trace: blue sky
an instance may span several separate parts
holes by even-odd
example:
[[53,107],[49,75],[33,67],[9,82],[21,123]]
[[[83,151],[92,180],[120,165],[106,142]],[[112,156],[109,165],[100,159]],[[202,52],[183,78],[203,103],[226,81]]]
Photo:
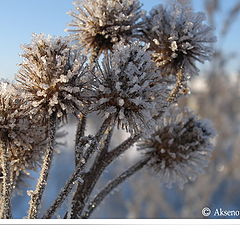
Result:
[[[72,0],[1,0],[0,9],[1,10],[0,15],[1,30],[0,39],[0,78],[5,78],[14,79],[14,76],[18,69],[17,64],[21,62],[19,55],[21,53],[20,44],[30,43],[32,33],[43,33],[55,35],[65,35],[64,30],[72,19],[65,13],[72,9]],[[231,32],[224,43],[224,49],[228,52],[237,50],[240,39],[239,29],[240,23],[240,16],[231,28]],[[222,0],[222,11],[218,17],[219,23],[224,17],[226,13],[238,0]],[[147,10],[151,9],[155,5],[164,1],[158,0],[139,0],[144,4],[143,8]],[[203,11],[203,4],[204,0],[193,0],[193,8],[198,11]],[[222,42],[218,42],[218,44],[222,44]]]

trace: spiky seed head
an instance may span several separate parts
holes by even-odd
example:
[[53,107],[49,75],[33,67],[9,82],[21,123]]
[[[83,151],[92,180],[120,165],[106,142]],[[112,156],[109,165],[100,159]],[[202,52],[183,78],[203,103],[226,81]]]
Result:
[[107,50],[111,50],[114,44],[120,41],[129,41],[132,37],[139,26],[138,21],[142,15],[141,9],[141,5],[138,0],[84,0],[80,1],[74,1],[75,11],[72,11],[69,13],[74,19],[70,25],[73,29],[66,30],[73,33],[73,38],[79,42],[86,52],[92,54],[92,60],[96,59],[102,51]]
[[149,15],[145,19],[145,24],[142,30],[143,34],[143,40],[151,44],[149,49],[153,51],[152,56],[158,67],[160,67],[163,75],[174,75],[176,79],[176,85],[169,96],[168,100],[171,102],[175,101],[179,95],[187,95],[190,91],[188,87],[188,80],[193,76],[197,74],[199,70],[196,66],[196,60],[202,63],[206,60],[209,60],[213,53],[213,50],[210,44],[216,41],[216,39],[213,35],[213,29],[204,23],[205,17],[204,13],[195,13],[191,8],[187,2],[176,1],[168,8],[163,7],[165,6],[160,5],[152,9]]
[[84,100],[82,97],[82,93],[87,85],[87,83],[82,81],[81,77],[85,72],[84,64],[86,59],[77,50],[72,50],[68,40],[66,38],[46,36],[42,34],[34,34],[33,39],[31,44],[22,46],[24,52],[22,56],[24,59],[19,71],[17,78],[21,85],[30,104],[32,104],[33,110],[32,109],[33,114],[44,109],[46,118],[55,112],[58,118],[66,118],[68,113],[74,113],[83,110],[84,106]]
[[149,159],[148,166],[161,177],[161,182],[169,186],[175,183],[181,188],[190,180],[194,181],[199,174],[203,173],[203,169],[207,166],[209,156],[213,148],[211,140],[215,136],[215,132],[206,120],[200,120],[191,112],[187,109],[181,109],[174,107],[169,108],[169,111],[165,112],[164,116],[160,121],[155,133],[152,134],[151,137],[145,138],[139,143],[139,149],[143,151],[145,157]]
[[115,45],[112,53],[104,57],[102,64],[102,66],[97,65],[95,72],[92,72],[88,78],[94,87],[92,95],[94,100],[92,106],[93,110],[97,111],[103,114],[115,114],[117,121],[119,127],[131,133],[135,133],[141,131],[145,128],[150,129],[154,123],[153,116],[157,109],[163,112],[167,104],[167,98],[168,92],[167,83],[161,78],[156,66],[152,60],[151,62],[151,57],[147,50],[146,46],[143,47],[140,42],[137,41],[126,45],[122,43]]
[[[7,152],[7,157],[10,162],[11,160],[11,169],[14,181],[21,174],[27,173],[27,170],[32,170],[36,169],[46,145],[47,129],[45,125],[42,126],[41,115],[37,116],[36,114],[33,119],[29,114],[26,106],[23,106],[28,103],[22,98],[22,94],[12,85],[8,83],[1,83],[0,86],[0,141],[5,143],[7,149],[3,149]],[[2,152],[1,148],[0,154],[4,154]]]
[[151,10],[149,15],[146,17],[143,32],[143,40],[150,44],[150,48],[153,52],[152,56],[157,65],[161,68],[164,74],[168,75],[172,74],[176,76],[179,71],[182,70],[185,80],[197,74],[199,70],[196,66],[196,60],[202,63],[206,60],[209,60],[213,53],[213,49],[211,45],[216,39],[213,34],[213,29],[204,22],[206,18],[204,13],[194,12],[188,4],[182,4],[176,1],[169,8],[165,8],[163,5],[159,5]]

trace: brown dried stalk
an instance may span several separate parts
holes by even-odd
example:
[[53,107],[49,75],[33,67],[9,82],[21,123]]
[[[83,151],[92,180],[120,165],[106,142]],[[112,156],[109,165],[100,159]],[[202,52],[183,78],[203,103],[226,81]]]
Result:
[[183,68],[181,68],[177,71],[176,76],[176,84],[174,88],[171,92],[167,100],[169,101],[167,102],[174,102],[177,98],[179,94],[180,93],[185,95],[189,93],[189,89],[186,87],[186,83],[183,81],[185,81],[184,77]]
[[[95,137],[95,141],[92,142],[92,143],[87,150],[84,156],[84,159],[87,161],[101,145],[102,144],[104,145],[105,142],[101,140],[104,138],[104,135],[108,137],[105,138],[108,139],[109,133],[111,133],[113,128],[115,124],[115,117],[113,116],[109,116],[103,123]],[[82,202],[85,197],[85,193],[84,193],[82,188],[83,188],[82,184],[79,184],[77,188],[77,190],[73,198],[72,205],[72,216],[75,216],[75,213],[78,212],[79,209],[82,209],[83,202]],[[84,183],[83,185],[85,186],[85,181],[86,181],[85,177],[90,174],[88,172],[83,179]]]
[[[82,173],[83,167],[94,152],[96,151],[100,144],[101,140],[109,129],[109,126],[112,126],[111,122],[113,118],[111,116],[104,121],[101,127],[96,135],[96,140],[92,142],[86,152],[85,156],[83,158],[81,152],[76,151],[76,156],[81,157],[81,159],[76,159],[78,163],[76,168],[74,172],[65,185],[54,202],[44,215],[43,218],[51,218],[56,211],[61,205],[67,197],[71,191],[74,185],[78,182],[78,189],[81,188],[84,180],[80,177],[84,177],[85,173]],[[85,123],[86,119],[82,119],[78,126],[76,137],[76,144],[81,144],[81,139],[80,135],[83,136],[84,131],[85,127]],[[75,198],[79,196],[80,192],[77,191],[74,196]],[[75,150],[79,150],[76,145],[75,147]],[[77,181],[80,179],[82,181]]]
[[75,161],[76,167],[80,161],[82,157],[82,151],[78,148],[81,148],[82,142],[81,144],[81,140],[84,135],[85,130],[86,126],[86,116],[84,115],[83,114],[79,120],[77,128],[76,136],[75,141]]
[[96,184],[103,172],[107,167],[115,159],[123,153],[128,149],[140,138],[141,134],[137,134],[134,136],[130,137],[117,147],[111,151],[100,155],[96,160],[89,171],[84,177],[84,184],[78,189],[80,194],[79,193],[79,198],[77,202],[74,203],[76,207],[73,209],[72,213],[71,218],[79,218],[80,214],[81,214],[90,195]]
[[55,138],[56,130],[56,114],[52,114],[50,118],[49,127],[49,141],[46,152],[43,162],[40,175],[37,183],[35,191],[32,191],[31,193],[30,208],[29,206],[28,218],[33,219],[37,218],[38,213],[40,204],[41,202],[42,196],[46,186],[50,168],[51,166],[53,155]]
[[10,161],[8,158],[8,151],[7,146],[3,141],[1,144],[2,155],[1,153],[1,161],[3,177],[2,190],[2,198],[1,205],[0,218],[3,219],[10,219],[12,218],[11,207],[11,196],[13,185],[13,184],[10,167],[11,165]]
[[150,159],[143,159],[132,166],[116,178],[113,180],[95,196],[94,200],[88,205],[87,209],[83,214],[81,217],[82,218],[89,218],[92,213],[100,204],[109,193],[128,178],[134,174],[145,166],[149,160]]

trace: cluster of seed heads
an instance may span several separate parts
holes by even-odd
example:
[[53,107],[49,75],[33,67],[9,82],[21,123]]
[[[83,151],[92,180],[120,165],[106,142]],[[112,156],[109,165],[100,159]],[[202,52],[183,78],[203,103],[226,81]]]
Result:
[[[182,186],[189,180],[193,180],[200,173],[206,165],[206,160],[212,148],[211,139],[214,135],[210,127],[188,111],[171,106],[173,101],[177,101],[179,95],[188,93],[187,82],[198,73],[196,62],[203,62],[210,59],[213,52],[210,44],[215,41],[211,27],[204,23],[206,17],[201,13],[196,13],[186,4],[176,2],[168,8],[160,5],[152,9],[149,14],[144,13],[138,0],[83,0],[75,2],[75,10],[70,13],[74,19],[70,26],[71,37],[54,37],[41,34],[34,34],[31,43],[23,46],[23,61],[20,65],[16,84],[2,83],[0,95],[0,141],[5,143],[7,147],[7,156],[11,162],[11,171],[16,177],[30,169],[34,170],[41,160],[43,153],[50,141],[49,136],[49,122],[55,120],[54,126],[64,122],[70,114],[77,116],[81,114],[85,116],[89,113],[94,112],[98,113],[105,119],[111,117],[110,123],[134,135],[141,134],[142,137],[139,146],[148,160],[147,165],[161,176],[162,181],[170,185],[176,183]],[[88,140],[93,150],[99,147],[92,147],[93,141]],[[86,145],[75,149],[86,149]],[[84,135],[80,141],[84,142]]]

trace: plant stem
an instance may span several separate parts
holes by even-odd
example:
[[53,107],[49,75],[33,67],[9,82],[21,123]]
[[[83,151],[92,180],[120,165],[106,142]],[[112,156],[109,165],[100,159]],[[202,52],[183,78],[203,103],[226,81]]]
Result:
[[82,157],[82,152],[81,145],[82,147],[82,142],[81,140],[84,135],[85,130],[86,126],[86,116],[84,115],[83,114],[81,119],[79,119],[79,120],[77,128],[75,143],[75,162],[76,166],[77,166]]
[[43,218],[46,219],[50,219],[56,211],[61,205],[65,200],[71,191],[72,191],[74,184],[76,184],[76,182],[79,182],[79,184],[83,184],[79,180],[84,174],[81,175],[81,173],[82,167],[79,163],[76,169],[65,185],[52,205],[47,211],[44,215]]
[[99,194],[97,194],[93,201],[88,205],[87,209],[84,213],[81,218],[89,218],[92,213],[99,205],[107,195],[119,185],[123,182],[128,178],[134,174],[145,166],[149,160],[150,159],[143,159],[132,166],[127,170],[120,175],[109,183],[106,187],[101,190]]
[[107,161],[105,162],[109,165],[112,161],[114,159],[121,155],[123,153],[131,147],[135,143],[140,139],[141,135],[142,134],[137,134],[135,135],[130,137],[124,141],[122,143],[107,154],[106,159]]
[[[88,160],[101,144],[101,141],[105,134],[106,135],[108,140],[109,132],[111,131],[107,130],[113,125],[111,123],[114,118],[111,116],[105,120],[97,133],[95,137],[95,141],[92,142],[86,152],[83,158],[82,155],[82,151],[78,153],[81,158],[75,171],[72,176],[69,180],[65,187],[60,194],[52,206],[52,210],[48,209],[49,213],[54,211],[55,213],[56,209],[53,208],[58,208],[63,202],[66,198],[70,191],[66,192],[65,189],[66,188],[70,186],[71,186],[71,190],[72,190],[73,185],[71,185],[71,181],[75,182],[73,180],[75,173],[78,177],[82,170],[82,167],[85,165]],[[80,190],[81,188],[82,183],[79,183],[76,191],[73,198],[73,203],[76,201],[75,199],[80,198],[81,192]],[[77,133],[79,129],[82,129],[82,124],[83,123],[79,124]],[[80,138],[76,139],[76,144],[80,143]],[[47,214],[49,215],[45,215],[45,217],[51,217],[51,215]],[[73,204],[72,208],[73,210],[76,206]],[[80,149],[76,147],[75,145],[75,149],[79,150]],[[67,217],[67,213],[66,212],[65,217],[66,218]],[[83,131],[79,131],[82,133],[83,135]],[[81,180],[84,181],[84,180],[85,179]],[[82,142],[81,145],[83,144]]]
[[114,117],[113,116],[109,116],[103,123],[96,135],[95,137],[95,141],[92,142],[92,143],[87,150],[84,156],[85,159],[89,159],[99,147],[101,144],[105,134],[105,136],[107,136],[112,127]]
[[[130,137],[114,149],[106,154],[102,155],[100,155],[96,162],[96,167],[93,166],[92,170],[94,171],[92,172],[96,172],[95,178],[93,182],[92,183],[92,189],[96,184],[99,178],[108,165],[109,166],[112,162],[114,160],[122,154],[127,150],[140,138],[140,134],[137,134],[136,136]],[[90,171],[91,173],[91,170]]]
[[111,151],[106,154],[100,155],[94,163],[89,171],[85,176],[84,183],[79,190],[80,196],[75,203],[75,206],[77,206],[72,213],[71,218],[76,218],[80,215],[84,208],[85,204],[87,201],[90,195],[96,184],[103,172],[110,163],[128,149],[139,139],[141,135],[137,134],[136,136],[130,137],[117,147]]
[[38,213],[40,204],[41,202],[42,196],[46,186],[49,173],[52,161],[53,155],[55,138],[56,130],[56,114],[54,114],[50,117],[49,128],[49,141],[46,152],[43,162],[39,178],[36,187],[35,191],[31,192],[31,197],[29,210],[28,214],[28,218],[33,219],[37,218]]
[[8,158],[8,152],[6,144],[2,142],[1,144],[1,148],[2,152],[1,158],[3,178],[2,189],[2,198],[1,207],[0,218],[3,219],[10,219],[12,218],[11,207],[11,196],[13,184],[11,174],[11,170],[10,168],[11,164],[9,159]]
[[182,67],[177,71],[176,76],[176,78],[177,80],[174,88],[171,92],[167,100],[171,103],[172,102],[176,100],[178,95],[180,92],[181,91],[186,95],[189,91],[189,89],[185,86],[184,82],[184,78],[183,69]]
[[[103,123],[96,135],[95,137],[95,141],[92,142],[92,143],[87,150],[84,156],[84,160],[88,160],[99,147],[100,146],[106,144],[106,140],[104,143],[102,140],[104,137],[105,134],[106,138],[107,139],[108,139],[108,145],[109,143],[109,136],[115,124],[114,125],[115,119],[113,116],[109,116]],[[82,201],[85,197],[85,193],[83,192],[83,188],[82,184],[79,184],[77,188],[77,190],[73,198],[72,212],[71,215],[72,217],[76,218],[76,217],[75,213],[79,212],[79,209],[82,209],[83,205],[84,205]],[[87,176],[90,174],[86,174],[84,177],[84,185],[83,183],[84,187],[86,185],[85,181],[89,178]]]

